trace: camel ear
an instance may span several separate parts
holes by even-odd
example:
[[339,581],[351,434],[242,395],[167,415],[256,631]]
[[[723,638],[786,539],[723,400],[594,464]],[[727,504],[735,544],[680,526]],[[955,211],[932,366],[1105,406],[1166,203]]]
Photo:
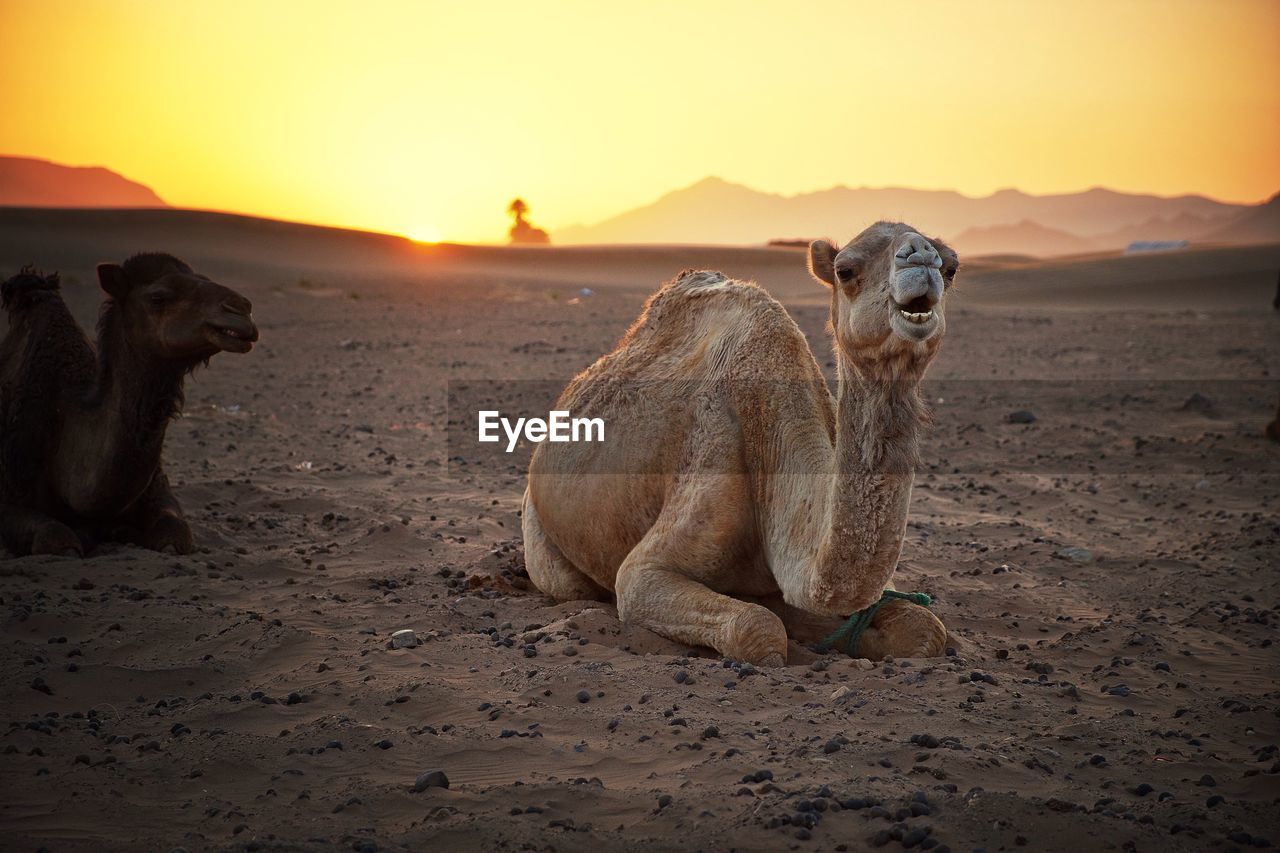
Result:
[[126,295],[129,289],[127,276],[120,265],[112,263],[102,263],[97,266],[97,272],[101,288],[109,295],[116,299],[121,299]]
[[834,287],[836,283],[834,267],[834,260],[838,250],[827,240],[816,240],[809,245],[809,270],[814,277],[829,286]]

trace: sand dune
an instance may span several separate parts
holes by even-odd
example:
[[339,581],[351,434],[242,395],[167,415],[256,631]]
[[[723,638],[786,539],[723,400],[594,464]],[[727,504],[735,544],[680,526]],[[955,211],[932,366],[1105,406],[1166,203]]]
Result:
[[[620,623],[610,604],[552,602],[531,590],[523,573],[518,513],[525,455],[483,455],[464,437],[471,412],[448,409],[449,382],[472,380],[513,411],[545,406],[538,389],[562,383],[615,343],[655,284],[685,267],[715,267],[760,281],[785,301],[818,352],[825,352],[826,291],[806,277],[800,250],[679,246],[524,249],[416,245],[398,238],[199,213],[0,210],[0,273],[29,262],[62,270],[76,314],[89,323],[99,301],[92,264],[143,249],[169,249],[252,297],[263,340],[247,357],[219,356],[188,383],[186,415],[169,430],[168,467],[202,548],[183,558],[109,544],[85,561],[40,557],[0,560],[4,731],[0,838],[7,849],[784,849],[862,849],[902,819],[949,849],[1244,849],[1254,838],[1280,844],[1276,618],[1280,449],[1259,435],[1280,394],[1280,317],[1270,310],[1280,247],[1222,248],[1143,256],[1093,255],[1045,263],[1014,257],[967,259],[948,307],[949,335],[927,385],[937,421],[924,449],[897,586],[929,591],[953,636],[953,657],[864,665],[793,646],[788,667],[753,674]],[[413,649],[388,649],[389,633],[408,626],[425,641]],[[412,792],[416,777],[443,768],[451,786]],[[1027,408],[1034,423],[1008,423],[1007,414]]]

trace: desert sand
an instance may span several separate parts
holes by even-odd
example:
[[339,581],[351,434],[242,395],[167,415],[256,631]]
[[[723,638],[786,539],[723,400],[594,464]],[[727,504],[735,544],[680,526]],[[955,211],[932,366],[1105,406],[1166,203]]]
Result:
[[[807,277],[799,250],[684,246],[517,249],[442,246],[207,214],[0,210],[0,274],[29,262],[63,272],[66,296],[86,324],[100,303],[92,265],[143,250],[167,250],[253,299],[263,341],[247,356],[220,355],[188,381],[186,414],[169,428],[166,467],[196,532],[197,553],[178,557],[111,543],[87,558],[1,558],[0,845],[7,849],[856,850],[874,846],[967,850],[1229,850],[1280,843],[1280,651],[1275,644],[1280,593],[1280,447],[1261,437],[1280,394],[1280,315],[1271,310],[1280,247],[1204,248],[1144,256],[968,259],[948,300],[948,337],[926,384],[936,423],[924,447],[897,587],[928,592],[953,636],[949,657],[872,663],[792,646],[788,667],[756,672],[619,624],[611,604],[553,602],[531,589],[522,569],[519,511],[528,447],[510,455],[476,444],[468,390],[511,410],[542,414],[567,379],[613,345],[659,282],[690,266],[758,280],[789,307],[826,365],[826,291]],[[390,634],[408,627],[421,644],[392,649]],[[414,783],[438,768],[448,788]]]

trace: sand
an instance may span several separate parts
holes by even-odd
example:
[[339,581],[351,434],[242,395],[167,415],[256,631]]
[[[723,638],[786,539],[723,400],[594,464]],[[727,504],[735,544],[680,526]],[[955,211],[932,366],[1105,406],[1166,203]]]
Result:
[[[690,265],[758,279],[787,303],[826,364],[825,291],[805,278],[802,253],[786,250],[669,247],[527,250],[436,248],[211,217],[143,212],[131,218],[0,212],[0,272],[28,261],[63,270],[76,314],[89,322],[98,301],[91,264],[144,248],[168,248],[253,299],[263,339],[249,356],[220,355],[188,383],[186,415],[169,429],[166,464],[197,535],[198,553],[181,557],[108,544],[86,559],[1,559],[0,845],[7,849],[859,850],[874,844],[956,850],[1233,849],[1280,842],[1280,724],[1276,632],[1280,546],[1280,448],[1260,436],[1280,394],[1280,317],[1269,308],[1280,248],[1206,249],[1165,256],[972,262],[948,304],[949,334],[928,383],[936,419],[918,476],[897,587],[928,591],[954,638],[951,657],[872,664],[793,647],[788,667],[752,672],[620,623],[611,604],[551,602],[524,578],[518,512],[527,453],[496,454],[470,441],[472,413],[448,409],[449,381],[527,380],[488,385],[501,405],[540,414],[563,382],[613,345],[657,282]],[[421,643],[392,649],[390,634],[408,627]],[[414,783],[437,768],[449,787]]]

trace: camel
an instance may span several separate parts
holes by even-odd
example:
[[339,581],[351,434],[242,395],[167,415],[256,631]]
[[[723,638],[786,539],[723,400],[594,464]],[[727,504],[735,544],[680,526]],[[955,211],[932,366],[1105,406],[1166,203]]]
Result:
[[98,324],[96,346],[90,343],[63,301],[57,274],[43,275],[28,267],[0,285],[0,303],[9,316],[9,332],[0,343],[0,540],[14,555],[40,554],[83,555],[103,539],[132,542],[151,549],[190,553],[194,548],[192,534],[160,461],[168,422],[181,411],[185,375],[220,351],[247,353],[258,338],[249,299],[194,272],[186,263],[168,254],[151,253],[97,266],[99,282],[106,295]]
[[[925,409],[917,386],[945,335],[944,296],[960,264],[954,251],[903,223],[876,222],[841,249],[822,239],[809,245],[809,271],[831,291],[829,325],[838,370],[834,399],[801,331],[780,303],[759,286],[707,271],[685,271],[656,291],[619,345],[568,383],[555,408],[606,421],[606,443],[541,443],[533,452],[522,511],[526,569],[537,589],[558,600],[616,598],[620,618],[686,645],[709,647],[728,658],[768,667],[786,663],[789,630],[799,642],[810,642],[839,628],[842,618],[879,602],[899,560]],[[943,653],[947,630],[927,608],[903,600],[881,606],[855,648],[858,657],[929,657]]]

